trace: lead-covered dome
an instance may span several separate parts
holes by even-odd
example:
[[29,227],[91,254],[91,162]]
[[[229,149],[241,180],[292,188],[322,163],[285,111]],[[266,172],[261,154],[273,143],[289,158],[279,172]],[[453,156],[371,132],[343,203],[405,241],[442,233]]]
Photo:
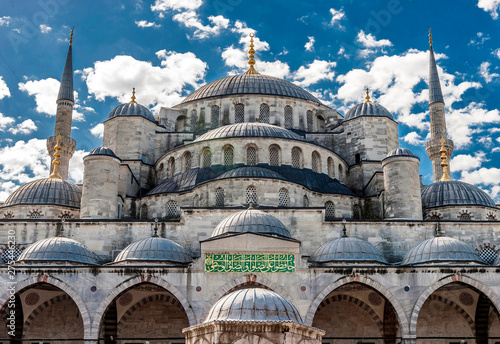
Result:
[[148,120],[156,123],[155,119],[152,113],[144,106],[135,102],[129,102],[131,103],[126,103],[119,105],[112,110],[109,115],[107,119],[111,119],[115,117],[121,117],[126,116],[130,117],[135,116],[139,116],[148,119]]
[[195,139],[193,142],[198,142],[215,139],[241,137],[266,137],[281,138],[305,141],[305,139],[299,135],[287,129],[277,126],[269,124],[252,122],[251,123],[245,122],[247,123],[242,123],[227,125],[211,130]]
[[38,241],[27,247],[18,258],[17,262],[30,263],[35,263],[40,262],[44,263],[49,262],[68,262],[82,264],[98,264],[98,257],[86,247],[77,241],[63,237],[55,237]]
[[379,104],[371,102],[365,102],[355,106],[349,110],[344,118],[343,122],[350,120],[354,118],[365,116],[376,117],[386,117],[394,120],[392,115],[386,108]]
[[261,321],[284,322],[293,322],[303,324],[301,317],[294,305],[273,291],[261,288],[250,288],[235,291],[219,299],[212,307],[204,323],[215,321],[228,321],[257,322]]
[[283,79],[265,75],[257,74],[243,74],[241,75],[234,75],[219,79],[209,83],[203,86],[194,92],[182,101],[182,104],[194,101],[224,96],[253,94],[258,95],[264,95],[281,96],[293,98],[297,98],[320,103],[320,101],[308,92],[300,87]]
[[281,221],[275,217],[262,211],[252,208],[250,208],[239,212],[224,219],[218,224],[211,236],[214,237],[229,233],[248,233],[246,232],[278,235],[284,237],[289,238],[291,237],[289,231]]
[[458,181],[445,181],[441,182],[437,182],[424,187],[421,192],[422,202],[423,207],[428,208],[444,206],[456,206],[461,205],[482,206],[496,208],[495,202],[483,191],[473,185]]
[[115,259],[113,263],[124,262],[132,263],[135,262],[153,262],[186,264],[192,261],[192,257],[186,253],[183,247],[171,240],[155,236],[153,237],[145,238],[135,242],[129,245],[120,252]]
[[20,187],[9,196],[3,205],[4,206],[8,206],[28,204],[33,205],[57,205],[78,208],[80,207],[81,199],[81,189],[76,185],[66,180],[55,178],[45,178],[30,182]]
[[286,179],[278,173],[268,169],[260,167],[252,166],[246,166],[244,167],[240,167],[226,172],[220,175],[217,179],[232,178],[244,177],[251,178],[267,178],[282,179]]
[[116,154],[109,148],[104,146],[100,146],[93,149],[89,154],[90,155],[102,155],[109,156],[117,158]]
[[418,158],[415,154],[408,149],[404,148],[396,148],[398,149],[394,149],[387,154],[386,158],[388,158],[396,156],[409,156]]

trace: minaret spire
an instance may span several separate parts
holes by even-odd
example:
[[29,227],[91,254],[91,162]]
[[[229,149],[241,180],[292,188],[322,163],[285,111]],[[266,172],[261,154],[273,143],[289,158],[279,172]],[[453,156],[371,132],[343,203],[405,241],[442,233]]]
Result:
[[[430,46],[429,55],[429,100],[430,122],[431,140],[426,143],[426,151],[433,165],[433,178],[435,183],[441,180],[443,170],[441,164],[442,150],[444,149],[449,159],[452,155],[454,146],[453,141],[447,138],[446,120],[445,115],[444,100],[440,84],[436,61],[434,56],[433,43],[431,30],[429,27],[429,42]],[[446,171],[449,164],[448,162],[447,164]],[[440,141],[444,139],[444,143]]]

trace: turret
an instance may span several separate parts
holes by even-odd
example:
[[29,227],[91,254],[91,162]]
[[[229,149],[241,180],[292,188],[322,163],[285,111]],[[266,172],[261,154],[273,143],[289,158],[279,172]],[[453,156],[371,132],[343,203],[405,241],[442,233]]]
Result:
[[[72,28],[70,38],[68,51],[57,100],[56,122],[55,125],[54,136],[47,139],[47,149],[53,161],[54,152],[54,148],[56,144],[58,135],[61,135],[60,146],[60,155],[59,174],[61,178],[66,180],[68,179],[69,161],[75,152],[76,146],[76,142],[71,136],[72,115],[74,103],[73,80],[72,55],[72,46],[73,30]],[[53,172],[54,165],[52,163],[50,173]]]

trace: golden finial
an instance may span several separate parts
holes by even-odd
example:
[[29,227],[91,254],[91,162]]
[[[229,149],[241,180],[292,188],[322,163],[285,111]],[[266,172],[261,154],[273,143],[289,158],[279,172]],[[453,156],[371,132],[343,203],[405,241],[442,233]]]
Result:
[[57,137],[57,142],[54,148],[55,152],[54,155],[54,159],[52,163],[54,166],[53,171],[49,177],[49,178],[62,179],[58,172],[58,168],[60,164],[59,158],[60,156],[59,152],[61,149],[60,143],[61,137],[61,136],[59,133]]
[[74,27],[72,27],[70,37],[70,39],[69,42],[71,46],[73,42],[73,33]]
[[365,99],[366,99],[365,103],[368,103],[372,101],[370,101],[369,88],[366,88],[366,95]]
[[432,48],[432,38],[431,27],[428,27],[429,35],[429,43]]
[[441,161],[442,159],[441,165],[443,169],[443,174],[441,179],[439,180],[442,181],[451,181],[451,179],[448,173],[448,165],[450,165],[446,162],[447,158],[446,153],[447,152],[445,147],[444,146],[445,140],[443,136],[441,139],[441,151],[440,149],[441,157]]
[[129,103],[137,104],[135,94],[135,88],[133,88],[133,90],[131,100]]
[[250,48],[248,52],[249,54],[249,59],[248,63],[250,67],[249,68],[244,74],[259,74],[255,69],[254,67],[255,63],[254,57],[255,51],[254,49],[253,38],[255,36],[252,32],[249,36],[250,36]]

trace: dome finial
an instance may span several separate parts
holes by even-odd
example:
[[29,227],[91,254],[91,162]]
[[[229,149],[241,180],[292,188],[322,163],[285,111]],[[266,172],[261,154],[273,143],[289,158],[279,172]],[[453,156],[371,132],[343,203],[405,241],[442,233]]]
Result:
[[367,103],[371,102],[370,100],[369,89],[367,86],[366,91],[366,95],[365,99],[366,99],[365,103]]
[[55,152],[54,155],[54,159],[52,163],[54,166],[53,170],[49,178],[58,179],[62,179],[58,172],[58,169],[60,164],[59,157],[61,156],[59,152],[61,149],[60,143],[61,137],[60,132],[57,136],[57,142],[54,148]]
[[445,147],[444,146],[445,140],[443,136],[441,139],[441,151],[440,149],[441,157],[441,161],[442,159],[441,165],[443,169],[443,174],[440,180],[441,181],[450,181],[452,180],[449,175],[448,172],[448,166],[446,152],[447,152]]
[[343,233],[341,237],[348,237],[346,227],[346,219],[344,219],[342,220],[343,230],[342,228]]
[[137,104],[135,94],[135,88],[134,86],[132,93],[131,101],[129,103]]
[[73,42],[73,35],[74,27],[72,27],[71,30],[69,43],[70,43],[71,46]]
[[154,233],[152,237],[159,237],[157,233],[158,231],[158,218],[155,218],[154,221],[155,222],[154,229]]
[[428,29],[429,33],[429,43],[432,48],[432,37],[431,28],[429,25]]
[[249,68],[244,74],[261,74],[257,72],[254,67],[255,63],[254,56],[255,53],[253,41],[253,37],[255,37],[254,33],[252,33],[248,36],[250,36],[250,48],[248,52],[249,54],[249,59],[248,63],[250,67]]

